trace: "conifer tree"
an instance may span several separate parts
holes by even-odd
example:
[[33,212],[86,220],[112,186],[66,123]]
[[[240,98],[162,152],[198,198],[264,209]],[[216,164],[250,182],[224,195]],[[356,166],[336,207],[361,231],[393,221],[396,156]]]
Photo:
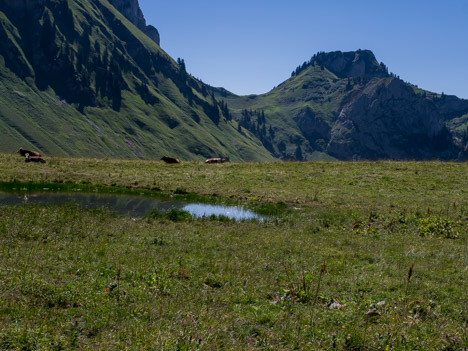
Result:
[[295,153],[295,159],[301,161],[303,160],[303,156],[301,146],[299,145],[297,145]]

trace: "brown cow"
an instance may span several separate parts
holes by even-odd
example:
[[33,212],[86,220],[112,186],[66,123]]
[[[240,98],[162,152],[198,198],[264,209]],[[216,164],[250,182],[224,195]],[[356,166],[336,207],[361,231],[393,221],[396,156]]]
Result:
[[160,159],[162,160],[166,163],[172,164],[179,163],[180,163],[180,160],[176,158],[172,157],[170,157],[165,155]]
[[35,162],[46,163],[46,162],[42,157],[38,156],[30,156],[29,153],[26,153],[25,156],[25,162],[27,163],[31,162]]
[[19,153],[20,155],[24,157],[28,154],[31,156],[39,156],[40,158],[41,154],[38,152],[34,151],[26,150],[21,147],[20,147],[18,151],[15,153]]
[[227,161],[227,159],[225,158],[210,158],[206,160],[205,163],[223,163]]

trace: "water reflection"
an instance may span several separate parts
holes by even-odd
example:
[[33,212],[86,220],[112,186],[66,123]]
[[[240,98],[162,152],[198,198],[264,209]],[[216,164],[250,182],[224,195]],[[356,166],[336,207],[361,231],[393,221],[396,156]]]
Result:
[[227,206],[212,205],[202,204],[188,204],[181,209],[189,212],[195,217],[208,217],[212,215],[219,216],[224,216],[229,218],[233,218],[238,220],[243,219],[261,219],[258,215],[241,207]]
[[34,193],[12,193],[0,192],[0,205],[40,204],[45,205],[75,204],[85,208],[99,209],[103,208],[119,214],[127,215],[133,217],[143,217],[153,208],[157,209],[160,213],[164,213],[172,209],[181,209],[187,211],[194,217],[208,217],[212,215],[218,216],[222,215],[231,219],[241,220],[256,219],[262,220],[263,218],[252,212],[237,206],[223,206],[194,203],[190,203],[178,201],[167,201],[151,197],[107,194],[46,192]]

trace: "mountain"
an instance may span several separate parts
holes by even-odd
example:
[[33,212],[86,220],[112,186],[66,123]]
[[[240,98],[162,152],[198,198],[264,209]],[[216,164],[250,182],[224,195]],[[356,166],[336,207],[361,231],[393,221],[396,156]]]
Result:
[[272,156],[252,134],[239,133],[224,105],[214,97],[212,89],[187,73],[184,60],[173,60],[158,46],[159,38],[152,35],[158,31],[147,26],[136,0],[50,0],[0,0],[0,118],[0,151],[15,152],[19,147],[34,148],[46,155],[59,155],[158,159],[164,154],[171,154],[183,159],[202,159],[208,157],[227,156],[234,160],[273,160]]
[[354,52],[341,52],[319,53],[293,71],[290,78],[266,94],[239,97],[222,89],[217,89],[217,96],[224,99],[232,111],[233,116],[240,124],[263,140],[265,146],[275,157],[285,159],[336,159],[345,160],[368,159],[445,159],[449,160],[464,159],[467,155],[468,101],[453,96],[439,95],[425,91],[403,81],[389,72],[385,65],[378,62],[372,52],[367,50],[359,50]]
[[184,59],[174,60],[161,49],[159,33],[156,28],[147,24],[137,0],[0,0],[0,135],[0,151],[11,152],[21,147],[34,148],[47,155],[58,155],[158,159],[165,153],[187,160],[227,155],[231,160],[260,161],[278,159],[310,160],[315,159],[464,159],[468,153],[468,101],[452,96],[434,94],[402,81],[393,74],[368,51],[319,53],[297,68],[288,80],[264,95],[237,96],[221,88],[213,88],[188,74]]

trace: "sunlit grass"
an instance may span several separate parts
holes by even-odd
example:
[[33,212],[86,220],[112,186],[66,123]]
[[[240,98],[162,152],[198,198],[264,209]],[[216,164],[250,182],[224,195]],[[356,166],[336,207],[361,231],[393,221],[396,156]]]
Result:
[[49,159],[47,165],[26,165],[13,156],[1,155],[0,160],[0,181],[32,182],[58,184],[113,185],[136,192],[155,186],[168,193],[182,188],[187,192],[254,205],[280,215],[268,221],[236,222],[213,218],[200,219],[186,218],[181,214],[133,219],[101,211],[87,211],[74,206],[0,206],[0,349],[50,350],[57,349],[261,349],[414,350],[462,349],[468,347],[466,298],[468,265],[467,237],[468,217],[466,164],[381,162],[375,163],[290,163],[205,165],[193,162],[172,167],[156,162],[144,162],[80,159]]

